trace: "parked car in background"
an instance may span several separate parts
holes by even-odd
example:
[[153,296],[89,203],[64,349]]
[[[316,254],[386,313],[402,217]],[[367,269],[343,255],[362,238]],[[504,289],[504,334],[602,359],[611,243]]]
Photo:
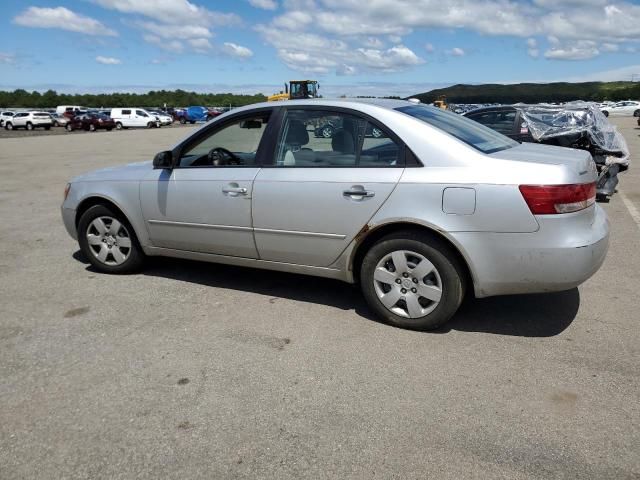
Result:
[[149,113],[155,116],[158,121],[159,121],[161,125],[170,125],[172,124],[174,120],[172,116],[166,113],[160,111],[150,110]]
[[117,129],[137,127],[145,127],[147,128],[160,127],[160,122],[150,113],[144,109],[140,108],[113,108],[111,111],[110,117],[115,122],[115,126]]
[[69,118],[64,116],[57,113],[50,113],[53,123],[53,125],[57,127],[60,126],[64,127],[65,126],[69,123]]
[[212,110],[202,106],[191,106],[184,109],[176,110],[175,113],[176,120],[183,124],[189,123],[193,124],[197,122],[204,122],[208,121],[217,116],[221,114],[218,111]]
[[15,112],[11,111],[3,111],[1,112],[0,113],[0,127],[4,126],[3,125],[6,120],[11,120],[15,114]]
[[612,105],[605,106],[601,108],[602,113],[606,116],[631,116],[640,117],[640,101],[631,101],[629,100],[616,103]]
[[600,112],[597,105],[588,103],[577,103],[560,106],[540,105],[493,106],[466,112],[465,116],[519,142],[531,142],[587,150],[591,155],[599,173],[596,190],[598,198],[605,201],[614,194],[618,181],[618,173],[628,169],[629,152],[625,140]]
[[71,131],[81,129],[89,131],[96,131],[102,129],[109,131],[117,127],[113,119],[99,112],[89,112],[82,115],[77,115],[67,123],[66,128],[67,131]]
[[51,117],[48,113],[39,111],[31,111],[29,112],[19,112],[15,114],[11,120],[6,120],[4,123],[4,129],[11,130],[20,128],[24,128],[27,130],[32,130],[38,128],[43,128],[48,131],[53,125],[53,121]]
[[[140,269],[145,255],[160,255],[300,273],[359,283],[368,304],[378,317],[396,326],[415,329],[432,329],[452,319],[467,291],[477,297],[568,290],[584,282],[599,269],[608,251],[609,225],[605,211],[595,203],[596,169],[588,152],[537,144],[521,144],[462,116],[433,107],[396,100],[321,100],[262,103],[240,108],[211,121],[172,149],[158,153],[152,161],[95,171],[70,180],[61,210],[64,225],[95,269],[107,273],[125,273]],[[306,127],[325,117],[341,117],[342,129],[330,139],[313,139]],[[383,138],[364,138],[368,124],[383,131]]]
[[77,106],[61,105],[56,108],[56,112],[57,114],[67,116],[67,117],[76,115],[79,112],[87,112],[87,107]]

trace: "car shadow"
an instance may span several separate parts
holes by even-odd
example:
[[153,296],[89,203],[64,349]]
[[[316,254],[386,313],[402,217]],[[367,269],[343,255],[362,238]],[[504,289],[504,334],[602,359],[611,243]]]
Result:
[[[353,310],[362,317],[375,322],[379,321],[365,303],[358,287],[335,280],[288,273],[185,260],[157,257],[151,257],[141,275],[159,277],[206,286],[264,295],[274,299],[286,299],[330,306],[346,311]],[[571,324],[578,312],[580,301],[578,288],[567,291],[554,293],[504,296],[479,299],[468,297],[452,320],[442,327],[427,333],[444,334],[453,330],[525,337],[548,337],[560,334]],[[72,257],[87,266],[87,270],[96,272],[79,250]]]

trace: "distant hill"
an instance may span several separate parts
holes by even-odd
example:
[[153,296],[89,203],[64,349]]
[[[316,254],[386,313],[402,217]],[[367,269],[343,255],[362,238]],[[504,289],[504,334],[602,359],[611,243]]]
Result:
[[609,100],[613,101],[631,99],[640,99],[640,82],[622,82],[594,82],[572,83],[565,82],[547,83],[491,84],[470,85],[460,84],[445,88],[437,89],[411,96],[419,99],[424,103],[431,103],[441,95],[445,95],[449,103],[516,103],[563,102],[575,100],[581,100],[598,101]]

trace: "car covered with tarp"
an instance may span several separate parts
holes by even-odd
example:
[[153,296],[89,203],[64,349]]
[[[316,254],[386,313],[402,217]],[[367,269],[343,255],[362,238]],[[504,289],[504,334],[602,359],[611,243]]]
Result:
[[469,118],[483,124],[520,142],[534,142],[590,151],[598,171],[597,193],[600,200],[605,200],[614,193],[618,182],[617,173],[627,170],[629,165],[629,150],[624,138],[594,103],[577,102],[561,105],[541,104],[537,105],[519,104],[504,106],[495,106],[478,109],[464,114]]

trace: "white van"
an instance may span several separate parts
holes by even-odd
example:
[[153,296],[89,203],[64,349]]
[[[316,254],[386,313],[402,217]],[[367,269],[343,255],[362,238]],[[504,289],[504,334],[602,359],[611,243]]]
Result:
[[58,106],[56,109],[56,113],[59,115],[69,114],[74,115],[78,112],[86,112],[88,108],[80,106],[76,106],[62,105],[63,106]]
[[113,108],[110,115],[116,125],[116,129],[119,129],[133,127],[144,127],[149,128],[161,126],[160,121],[153,115],[146,110],[141,108]]

